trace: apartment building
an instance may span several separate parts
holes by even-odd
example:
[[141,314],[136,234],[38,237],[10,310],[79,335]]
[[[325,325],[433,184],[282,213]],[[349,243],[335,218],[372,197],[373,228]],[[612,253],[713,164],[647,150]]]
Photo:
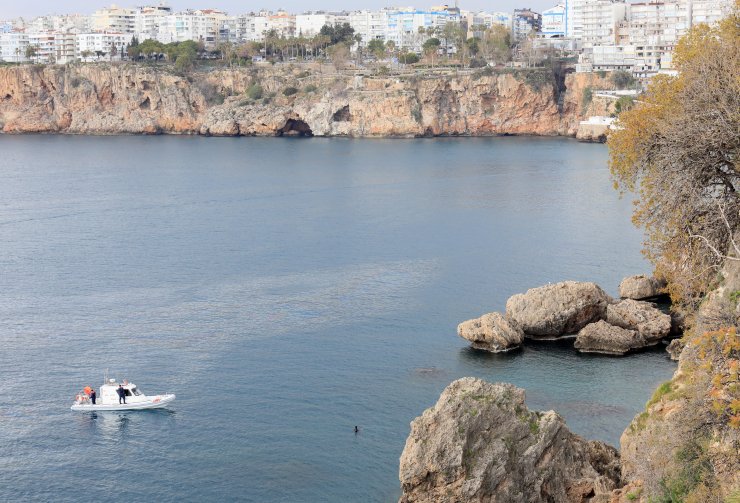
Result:
[[141,41],[148,39],[156,40],[165,17],[171,15],[171,7],[164,5],[156,6],[145,6],[137,9],[134,16],[134,32],[137,38]]
[[357,34],[361,35],[361,46],[365,47],[370,40],[386,40],[386,28],[388,21],[388,12],[386,9],[378,11],[362,10],[349,13],[349,23]]
[[561,37],[565,37],[566,33],[566,15],[565,4],[563,3],[555,6],[542,12],[542,17],[541,34],[545,37],[550,38]]
[[397,47],[420,52],[423,42],[428,38],[420,35],[419,28],[443,28],[449,23],[460,23],[460,10],[443,7],[439,7],[428,10],[419,10],[411,8],[387,11],[386,32],[386,41],[393,41]]
[[94,61],[101,58],[112,59],[119,59],[126,55],[127,47],[130,43],[133,37],[132,33],[93,32],[77,34],[76,39],[76,56],[83,61]]
[[627,20],[628,7],[623,1],[605,0],[589,0],[584,6],[582,32],[583,47],[587,48],[599,45],[616,45],[618,37],[618,26]]
[[134,33],[135,29],[135,17],[136,11],[132,9],[122,8],[114,4],[109,7],[103,8],[96,11],[92,16],[92,26],[94,31],[107,31],[123,33]]
[[26,54],[26,50],[29,45],[29,39],[28,34],[21,32],[7,32],[3,33],[0,33],[0,60],[6,62],[19,63],[27,61]]
[[527,8],[523,9],[515,9],[512,21],[512,33],[514,40],[523,40],[532,32],[540,32],[542,25],[542,15]]

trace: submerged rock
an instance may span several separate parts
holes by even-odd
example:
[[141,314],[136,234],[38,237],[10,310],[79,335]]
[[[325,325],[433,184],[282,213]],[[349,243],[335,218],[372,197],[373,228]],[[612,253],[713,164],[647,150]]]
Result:
[[471,342],[472,348],[495,352],[500,352],[510,350],[520,346],[524,339],[524,334],[520,327],[512,320],[496,312],[483,315],[479,318],[466,321],[458,325],[457,330],[459,336]]
[[607,309],[606,321],[610,324],[630,330],[635,330],[645,339],[645,345],[654,345],[663,338],[669,335],[671,330],[671,319],[670,315],[664,313],[649,303],[630,299],[625,299],[618,303],[609,305]]
[[567,334],[575,334],[588,324],[605,318],[607,306],[612,300],[597,284],[589,282],[567,281],[531,289],[525,293],[512,296],[506,303],[506,314],[519,325],[527,336],[538,338],[554,338]]
[[641,348],[645,346],[645,339],[635,330],[631,330],[612,325],[602,320],[588,325],[579,332],[574,345],[576,349],[582,352],[587,352],[620,355],[624,354],[631,350]]
[[562,502],[607,501],[608,495],[619,483],[619,455],[615,449],[601,442],[587,441],[569,431],[561,417],[554,412],[533,412],[526,407],[524,390],[509,384],[494,384],[468,377],[453,382],[444,391],[436,404],[411,423],[411,431],[400,459],[399,475],[403,492],[400,501],[404,503],[419,502]]
[[620,297],[638,300],[655,297],[661,295],[666,285],[665,281],[659,280],[653,277],[644,275],[634,275],[623,279],[619,286],[619,293]]

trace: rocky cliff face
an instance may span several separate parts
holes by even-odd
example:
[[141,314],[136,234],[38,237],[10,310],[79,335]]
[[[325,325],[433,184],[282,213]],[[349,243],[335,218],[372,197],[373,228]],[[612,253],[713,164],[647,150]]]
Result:
[[740,336],[736,330],[740,313],[736,296],[740,289],[740,263],[727,260],[721,286],[709,294],[696,314],[693,329],[688,332],[676,349],[679,359],[679,366],[672,379],[658,388],[643,412],[634,419],[621,438],[622,466],[623,477],[632,487],[631,491],[623,490],[624,495],[632,494],[631,500],[650,501],[721,502],[740,500]]
[[400,462],[400,478],[403,491],[401,503],[420,502],[585,502],[608,501],[611,492],[619,483],[619,458],[616,450],[600,442],[588,442],[568,430],[563,419],[554,412],[532,412],[524,404],[524,391],[509,384],[492,384],[475,378],[463,378],[452,383],[443,392],[436,405],[414,420]]
[[[391,136],[410,137],[447,135],[480,136],[507,134],[574,135],[579,121],[589,109],[582,104],[583,88],[594,84],[592,75],[568,74],[561,92],[553,76],[544,71],[492,72],[477,71],[459,75],[366,77],[326,72],[319,67],[308,70],[270,67],[217,71],[181,76],[162,68],[131,65],[91,65],[34,67],[28,66],[0,68],[0,130],[6,133],[45,132],[80,134],[156,134],[161,133],[217,135],[299,135],[373,137]],[[263,88],[263,96],[254,100],[245,94],[252,84]],[[283,94],[290,86],[298,90],[293,95]]]

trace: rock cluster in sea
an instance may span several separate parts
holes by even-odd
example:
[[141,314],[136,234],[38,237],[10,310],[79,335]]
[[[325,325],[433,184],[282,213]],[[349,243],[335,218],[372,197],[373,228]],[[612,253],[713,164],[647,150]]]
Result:
[[654,304],[645,300],[661,296],[666,285],[655,278],[639,275],[626,278],[619,285],[621,300],[613,299],[597,284],[590,282],[566,281],[530,289],[524,293],[513,295],[506,303],[505,313],[488,313],[476,319],[465,321],[458,326],[458,335],[471,342],[472,347],[492,352],[506,351],[520,347],[525,338],[536,340],[553,340],[575,335],[575,348],[582,352],[622,355],[628,352],[655,345],[676,332],[676,325],[682,321],[663,312]]

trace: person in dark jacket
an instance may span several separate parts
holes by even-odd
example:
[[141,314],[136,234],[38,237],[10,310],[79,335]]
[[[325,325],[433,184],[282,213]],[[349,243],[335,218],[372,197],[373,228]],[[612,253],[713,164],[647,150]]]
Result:
[[119,403],[120,405],[122,400],[124,405],[125,403],[126,405],[126,401],[125,397],[126,397],[125,391],[122,385],[119,385],[119,387],[117,390],[117,391],[119,398]]
[[93,388],[90,393],[90,398],[93,405],[97,404],[96,403],[96,393],[94,389],[95,388]]

